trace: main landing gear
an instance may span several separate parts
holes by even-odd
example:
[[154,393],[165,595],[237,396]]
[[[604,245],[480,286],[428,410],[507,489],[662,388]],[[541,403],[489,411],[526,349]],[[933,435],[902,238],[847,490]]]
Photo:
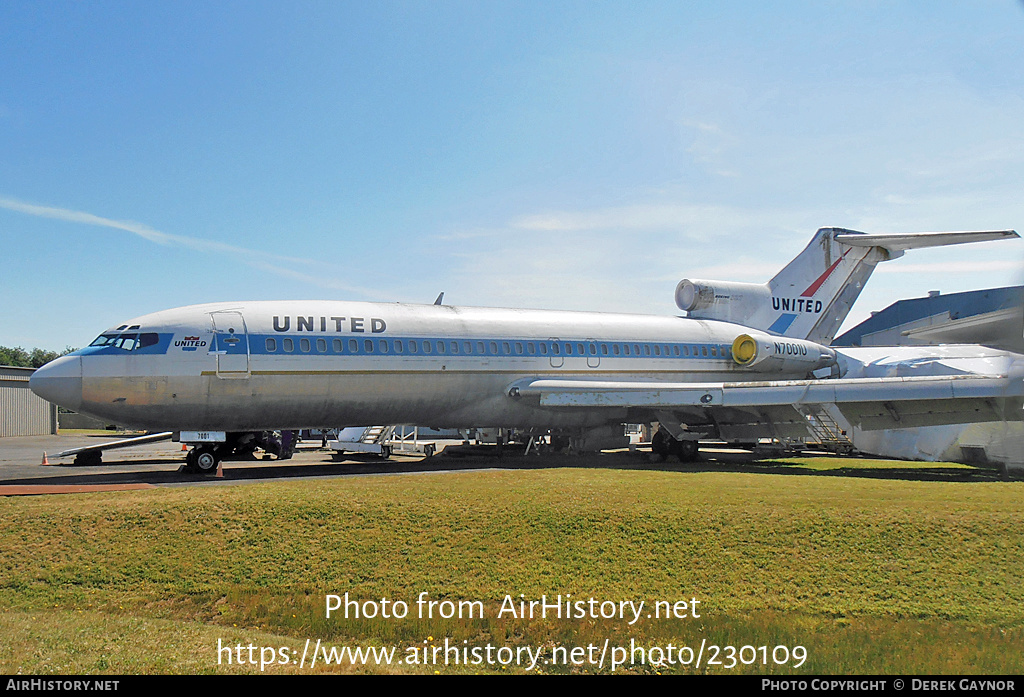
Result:
[[652,438],[652,452],[663,462],[667,460],[670,455],[676,456],[682,462],[691,462],[696,460],[698,452],[698,442],[694,440],[677,440],[665,431],[659,429]]

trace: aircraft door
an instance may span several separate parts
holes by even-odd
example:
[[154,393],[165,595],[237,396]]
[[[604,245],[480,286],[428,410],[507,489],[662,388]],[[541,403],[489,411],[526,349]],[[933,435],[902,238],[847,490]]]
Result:
[[551,367],[556,368],[562,367],[564,363],[564,357],[562,354],[562,348],[557,337],[548,338],[552,348],[550,355],[549,356],[549,360]]
[[220,311],[211,313],[213,332],[210,353],[217,356],[217,376],[223,378],[246,378],[250,376],[250,352],[246,325],[242,314],[237,311]]
[[588,339],[584,345],[587,355],[587,363],[588,367],[593,368],[599,367],[600,363],[599,345],[595,339]]

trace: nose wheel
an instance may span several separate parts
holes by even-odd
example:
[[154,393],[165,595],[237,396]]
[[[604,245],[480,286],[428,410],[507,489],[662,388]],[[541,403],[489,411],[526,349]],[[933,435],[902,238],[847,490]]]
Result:
[[209,474],[215,472],[221,459],[214,447],[208,445],[204,445],[193,448],[188,454],[186,458],[186,467],[191,471],[203,474]]

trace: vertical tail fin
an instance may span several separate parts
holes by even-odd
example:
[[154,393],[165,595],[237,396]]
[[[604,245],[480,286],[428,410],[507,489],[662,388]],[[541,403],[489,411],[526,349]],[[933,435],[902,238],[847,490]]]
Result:
[[684,280],[676,287],[677,304],[692,317],[730,321],[784,336],[805,339],[825,345],[831,342],[877,264],[901,256],[906,249],[1019,237],[1015,231],[929,232],[890,234],[871,234],[832,227],[820,228],[805,249],[765,285]]

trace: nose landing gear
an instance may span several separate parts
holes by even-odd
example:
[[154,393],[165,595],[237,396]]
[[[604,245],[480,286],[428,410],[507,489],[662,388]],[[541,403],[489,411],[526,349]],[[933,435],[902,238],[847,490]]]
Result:
[[208,474],[216,471],[218,465],[222,459],[216,447],[209,445],[204,445],[193,448],[186,457],[186,468],[190,471],[204,474]]

